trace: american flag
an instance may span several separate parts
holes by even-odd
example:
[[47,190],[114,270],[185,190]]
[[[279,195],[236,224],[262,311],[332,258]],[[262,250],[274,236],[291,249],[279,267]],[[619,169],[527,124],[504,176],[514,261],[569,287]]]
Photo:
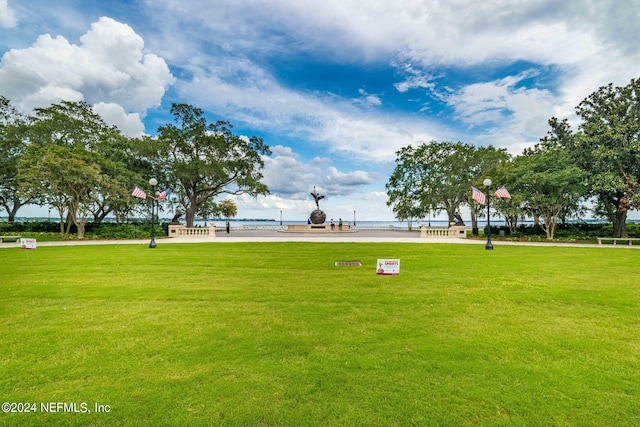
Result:
[[472,186],[472,199],[478,202],[479,204],[486,205],[486,197],[483,192]]
[[138,198],[145,199],[146,199],[147,196],[145,192],[141,190],[138,186],[135,186],[135,187],[131,195]]
[[165,200],[171,193],[170,189],[166,189],[158,194],[155,200],[160,201]]
[[499,188],[494,194],[495,197],[502,198],[507,198],[511,199],[511,196],[507,189],[503,186],[504,187]]

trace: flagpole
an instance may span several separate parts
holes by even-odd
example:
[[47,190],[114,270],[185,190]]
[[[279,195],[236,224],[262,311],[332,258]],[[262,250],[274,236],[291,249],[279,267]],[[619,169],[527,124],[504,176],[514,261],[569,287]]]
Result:
[[[155,214],[154,203],[155,199],[152,195],[151,200],[152,198],[151,215],[151,241],[149,247],[152,248],[156,248],[155,235],[155,223],[154,218]],[[154,178],[152,178],[148,181],[152,188],[152,194],[155,194],[155,187],[157,184],[157,180]]]
[[486,250],[493,250],[493,246],[491,241],[491,237],[490,214],[490,196],[489,189],[492,183],[491,179],[486,178],[483,182],[486,188],[487,216],[487,242],[485,246]]

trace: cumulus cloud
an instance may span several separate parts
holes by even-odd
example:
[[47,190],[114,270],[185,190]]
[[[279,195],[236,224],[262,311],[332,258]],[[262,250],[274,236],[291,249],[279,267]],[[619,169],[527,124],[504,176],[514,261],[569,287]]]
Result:
[[270,190],[273,195],[299,199],[309,199],[309,193],[314,186],[329,196],[342,196],[351,194],[359,189],[372,183],[381,178],[379,174],[359,170],[347,172],[342,172],[332,165],[324,169],[322,168],[327,163],[316,158],[309,163],[298,161],[298,156],[290,147],[276,146],[272,148],[272,156],[263,158],[265,165],[263,172],[264,177],[262,181]]
[[489,82],[478,83],[465,86],[461,90],[447,98],[447,102],[453,106],[457,115],[462,121],[471,125],[501,121],[514,114],[523,115],[519,120],[526,122],[529,116],[541,111],[548,112],[552,109],[553,96],[548,91],[536,89],[526,89],[515,86],[530,75],[529,71],[516,76],[511,76]]
[[390,64],[400,70],[405,77],[403,81],[395,83],[394,86],[398,92],[404,93],[412,89],[422,89],[433,90],[435,87],[434,77],[424,72],[424,70],[418,69],[406,62],[402,63],[399,60],[395,59]]
[[358,90],[359,94],[363,96],[364,101],[368,104],[375,106],[379,106],[383,104],[379,96],[367,93],[364,89],[363,90],[362,88]]
[[262,182],[269,188],[271,193],[277,195],[286,195],[292,198],[306,198],[306,194],[312,182],[317,181],[316,177],[320,175],[320,169],[303,163],[296,159],[297,155],[288,147],[276,146],[271,150],[276,157],[263,157],[265,165],[263,171],[263,177]]
[[144,136],[144,127],[139,113],[127,113],[121,105],[114,103],[108,103],[100,102],[93,105],[93,111],[104,119],[107,124],[117,126],[126,135],[134,137]]
[[[611,0],[600,2],[562,2],[541,0],[509,8],[503,0],[488,0],[480,4],[462,0],[448,2],[400,0],[396,2],[372,1],[365,7],[357,3],[332,0],[321,2],[292,2],[285,0],[251,0],[249,5],[229,5],[223,17],[204,5],[204,0],[194,0],[193,8],[184,8],[177,0],[160,0],[166,11],[205,28],[206,37],[190,33],[191,45],[184,52],[184,60],[195,78],[179,86],[182,97],[250,126],[276,131],[318,143],[332,152],[366,161],[382,162],[391,160],[399,147],[434,140],[472,138],[471,143],[487,144],[498,135],[502,144],[518,147],[544,135],[548,118],[553,115],[566,116],[585,97],[599,86],[611,82],[624,84],[640,71],[637,65],[640,56],[633,40],[640,38],[636,7],[624,16]],[[291,58],[300,53],[317,57],[329,54],[333,60],[342,64],[389,64],[396,72],[395,90],[402,95],[414,90],[419,114],[412,116],[366,108],[383,106],[382,99],[360,87],[358,100],[324,92],[296,90],[287,87],[256,59],[272,56]],[[549,89],[532,88],[522,83],[521,67],[505,77],[504,70],[517,61],[530,63],[532,69],[553,68]],[[450,106],[454,113],[445,122],[424,113],[434,111],[425,99]],[[222,54],[210,59],[199,57],[197,61],[190,59],[212,39],[217,40]],[[492,74],[478,72],[481,68],[501,72]],[[452,81],[450,71],[461,74]]]
[[120,127],[124,131],[139,135],[143,127],[140,119],[148,109],[159,105],[167,87],[175,82],[165,61],[156,55],[144,52],[144,41],[131,27],[104,16],[92,24],[90,30],[80,38],[80,45],[75,45],[62,36],[41,35],[29,48],[10,50],[3,55],[0,65],[0,91],[15,104],[27,110],[37,107],[44,107],[59,101],[84,101],[97,106],[96,111],[108,114],[108,121]]
[[316,142],[327,147],[330,152],[349,156],[361,162],[393,160],[396,151],[404,146],[432,140],[441,126],[426,117],[402,117],[390,113],[360,110],[351,100],[324,93],[306,93],[293,90],[282,85],[262,68],[245,59],[225,58],[216,58],[215,62],[204,64],[196,70],[193,80],[178,83],[177,88],[183,98],[190,99],[192,103],[253,127],[275,132],[285,132],[292,136]]
[[271,150],[274,155],[278,157],[283,156],[281,157],[297,158],[298,156],[290,147],[286,147],[281,145],[277,145],[269,148],[271,149]]
[[347,173],[340,172],[337,168],[333,167],[329,167],[327,170],[328,174],[327,179],[332,182],[342,185],[350,186],[355,185],[365,185],[369,184],[373,182],[372,174],[364,171],[355,171]]
[[329,158],[325,157],[315,157],[315,158],[311,160],[311,164],[317,166],[325,166],[331,164],[331,160]]
[[10,8],[8,4],[8,0],[0,0],[0,27],[9,28],[14,28],[17,24],[17,18],[15,12]]

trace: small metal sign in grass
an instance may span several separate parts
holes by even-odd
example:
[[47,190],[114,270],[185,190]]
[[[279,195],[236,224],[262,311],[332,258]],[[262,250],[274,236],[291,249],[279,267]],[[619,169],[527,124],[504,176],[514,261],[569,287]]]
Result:
[[362,266],[362,265],[360,261],[336,261],[335,264],[335,266]]

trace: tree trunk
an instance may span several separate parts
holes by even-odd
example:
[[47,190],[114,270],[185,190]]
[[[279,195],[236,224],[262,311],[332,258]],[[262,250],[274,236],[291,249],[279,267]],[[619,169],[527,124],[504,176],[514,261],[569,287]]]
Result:
[[11,223],[15,222],[15,218],[19,209],[23,206],[15,197],[13,200],[13,205],[9,207],[8,200],[4,200],[8,203],[3,203],[2,205],[5,209],[8,215],[8,222],[12,222]]
[[63,236],[64,236],[65,232],[64,221],[64,213],[60,211],[59,212],[59,221],[60,235]]
[[103,221],[107,216],[109,214],[114,210],[110,208],[101,207],[97,212],[93,212],[94,218],[94,222],[97,224],[101,224]]
[[517,232],[518,222],[518,215],[505,215],[505,221],[507,224],[509,228],[510,233],[514,233]]
[[12,222],[11,223],[15,222],[15,217],[17,213],[18,209],[14,204],[14,208],[9,211],[8,212],[8,222]]
[[613,216],[613,221],[614,237],[619,238],[624,237],[628,237],[628,234],[626,224],[627,215],[628,211],[624,210],[625,211],[617,211]]
[[77,232],[77,236],[79,240],[82,240],[84,238],[85,228],[85,221],[83,220],[81,220],[76,222]]
[[543,217],[543,223],[540,224],[540,226],[546,234],[546,239],[549,240],[553,240],[556,226],[557,222],[557,217],[553,216],[549,216],[551,217]]
[[478,214],[476,210],[472,208],[471,209],[471,220],[472,232],[474,236],[478,235],[479,226],[478,228]]
[[186,226],[187,227],[193,227],[194,225],[195,216],[197,211],[197,205],[192,201],[191,203],[186,210],[185,214]]
[[453,222],[455,222],[455,218],[454,215],[456,211],[455,209],[451,210],[447,210],[448,219],[448,223],[447,226],[448,226]]

